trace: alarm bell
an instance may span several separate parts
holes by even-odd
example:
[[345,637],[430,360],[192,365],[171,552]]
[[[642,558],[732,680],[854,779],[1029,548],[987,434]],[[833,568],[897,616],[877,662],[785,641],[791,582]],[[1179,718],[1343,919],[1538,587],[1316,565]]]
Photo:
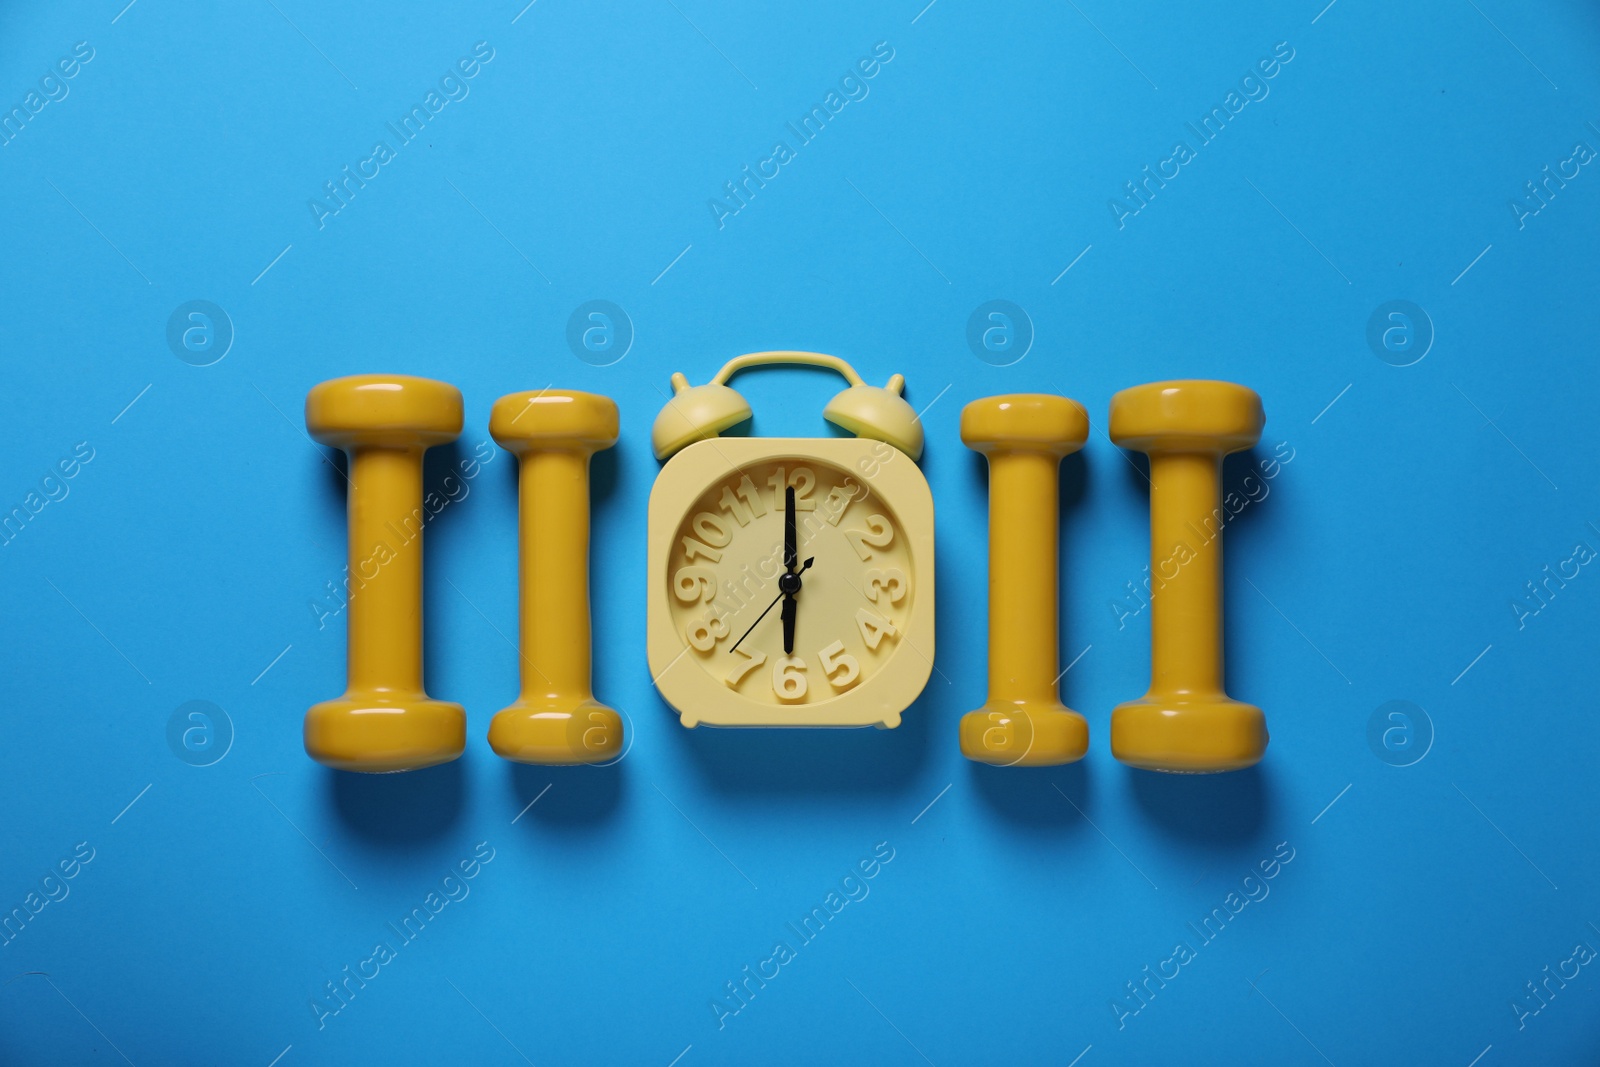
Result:
[[895,373],[883,388],[866,384],[850,364],[836,356],[802,351],[770,351],[740,355],[723,366],[707,385],[691,386],[683,373],[674,373],[671,378],[674,395],[657,416],[651,433],[655,456],[662,461],[695,441],[714,437],[751,417],[751,408],[739,393],[724,383],[735,373],[747,367],[780,364],[797,364],[827,367],[839,372],[850,384],[830,401],[823,412],[824,418],[862,438],[885,441],[917,460],[923,448],[924,432],[919,416],[903,397],[904,377]]

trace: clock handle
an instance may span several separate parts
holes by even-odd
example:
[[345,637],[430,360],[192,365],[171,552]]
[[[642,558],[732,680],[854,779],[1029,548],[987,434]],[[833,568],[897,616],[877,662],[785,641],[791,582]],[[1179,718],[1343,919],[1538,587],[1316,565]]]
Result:
[[1001,766],[1047,766],[1074,762],[1085,755],[1089,739],[1086,719],[1059,701],[1058,609],[1059,465],[1063,457],[1082,448],[1088,436],[1088,419],[1084,407],[1069,398],[1040,394],[986,397],[966,405],[961,418],[961,437],[967,446],[987,456],[990,468],[989,579],[989,693],[985,706],[962,717],[959,732],[961,750],[969,760]]
[[519,457],[520,656],[522,685],[518,700],[495,715],[488,734],[492,749],[506,759],[529,764],[582,764],[608,762],[623,752],[623,725],[619,713],[593,699],[588,558],[590,524],[589,469],[592,453],[611,447],[619,436],[618,408],[610,398],[585,392],[547,390],[502,396],[492,408],[490,427],[496,441]]
[[832,369],[845,378],[849,386],[833,398],[823,411],[824,418],[863,438],[878,440],[891,444],[914,460],[920,457],[925,438],[920,416],[902,396],[905,380],[901,374],[892,375],[884,387],[868,385],[848,362],[837,356],[807,351],[776,350],[743,354],[728,361],[707,384],[693,387],[681,372],[670,376],[674,394],[658,415],[652,430],[652,448],[661,461],[696,441],[711,438],[751,417],[750,405],[726,383],[734,374],[751,367],[774,365],[807,365]]
[[[851,386],[861,386],[867,384],[849,363],[840,357],[816,352],[790,350],[772,350],[741,355],[729,360],[711,379],[712,383],[725,385],[732,376],[739,371],[753,366],[791,364],[817,366],[833,369],[846,379]],[[897,375],[898,380],[903,384],[903,378]]]

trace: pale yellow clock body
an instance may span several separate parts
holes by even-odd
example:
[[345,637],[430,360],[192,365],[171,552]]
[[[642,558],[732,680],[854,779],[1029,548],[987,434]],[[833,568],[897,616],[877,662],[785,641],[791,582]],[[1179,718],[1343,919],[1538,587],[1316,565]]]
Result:
[[[671,458],[658,477],[649,504],[648,651],[653,681],[685,725],[895,727],[931,676],[934,652],[934,521],[931,491],[916,462],[890,444],[866,439],[717,438],[696,442]],[[811,560],[796,596],[793,655],[784,654],[779,580],[784,568],[785,497],[788,486],[795,489],[799,562]]]

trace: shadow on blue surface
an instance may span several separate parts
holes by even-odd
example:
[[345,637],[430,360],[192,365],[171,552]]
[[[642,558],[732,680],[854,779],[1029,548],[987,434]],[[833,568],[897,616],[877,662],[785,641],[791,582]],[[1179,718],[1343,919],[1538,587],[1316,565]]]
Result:
[[1092,749],[1088,757],[1070,765],[1035,768],[998,767],[969,762],[969,775],[974,791],[991,814],[1004,819],[1014,828],[1041,833],[1055,833],[1076,829],[1091,830],[1084,815],[1090,812],[1095,754]]
[[461,811],[464,788],[464,760],[457,760],[431,768],[394,774],[367,774],[327,769],[322,776],[328,805],[351,832],[369,843],[407,847],[444,836],[456,825]]
[[626,758],[617,763],[602,767],[580,766],[537,766],[507,763],[506,773],[519,813],[515,820],[557,831],[589,831],[596,825],[609,819],[617,809],[626,787]]
[[[708,788],[722,795],[754,794],[799,796],[828,794],[862,796],[902,793],[918,776],[929,755],[933,715],[927,690],[905,713],[897,729],[750,729],[701,726],[691,730],[674,727],[667,734]],[[651,694],[659,714],[676,720],[677,714],[658,694]]]
[[[1231,846],[1255,841],[1268,824],[1273,797],[1270,772],[1264,764],[1238,771],[1213,775],[1174,774],[1119,767],[1142,815],[1163,834],[1199,845]],[[1262,492],[1261,465],[1271,461],[1272,451],[1259,445],[1224,458],[1221,486],[1224,501],[1231,493],[1249,502],[1224,523],[1223,600],[1228,601],[1245,579],[1228,564],[1240,554],[1237,524],[1256,525],[1269,510],[1256,503],[1271,494]],[[1150,490],[1148,457],[1141,453],[1121,450],[1132,462],[1124,467],[1123,491],[1135,495],[1146,508]],[[1226,610],[1224,614],[1224,678],[1230,677],[1230,664],[1249,655],[1248,646],[1241,648],[1245,635],[1237,634]],[[1258,545],[1264,532],[1257,528],[1251,541]],[[1275,709],[1265,707],[1270,731]],[[1273,759],[1270,744],[1266,761]]]
[[[400,774],[368,774],[329,770],[322,777],[327,805],[355,835],[373,844],[407,846],[442,837],[456,825],[462,808],[465,775],[464,760],[457,760],[434,767]],[[321,506],[324,512],[322,527],[347,539],[346,518],[350,488],[348,456],[341,451],[318,446],[323,458]],[[424,456],[423,491],[451,499],[445,479],[458,471],[463,452],[459,440],[430,450]],[[437,537],[424,535],[424,604],[436,603],[443,592],[433,586],[444,579],[425,563],[437,548]],[[433,674],[438,665],[432,660],[437,642],[430,643],[424,636],[424,679]],[[427,520],[427,534],[433,531],[434,519]],[[447,507],[438,512],[441,518],[454,509]]]
[[1269,823],[1273,797],[1271,771],[1263,764],[1223,774],[1194,775],[1127,769],[1130,789],[1140,811],[1158,831],[1169,836],[1204,845],[1235,845],[1255,841]]
[[[1024,830],[1058,832],[1076,827],[1089,829],[1081,812],[1089,809],[1095,752],[1092,744],[1089,756],[1073,764],[1039,768],[997,767],[976,763],[967,764],[974,791],[991,813]],[[1083,449],[1062,458],[1058,474],[1058,604],[1065,605],[1072,591],[1067,587],[1078,509],[1089,490],[1090,471]],[[967,461],[972,479],[983,486],[984,507],[993,506],[988,497],[989,462],[981,453],[968,452]],[[1064,666],[1072,661],[1074,636],[1061,623],[1062,612],[1058,611],[1059,640],[1058,663]],[[971,707],[960,708],[961,713],[975,709],[982,699],[975,693]],[[949,624],[952,612],[941,613],[941,622]],[[1095,446],[1092,438],[1086,448]],[[981,557],[987,567],[987,555]]]

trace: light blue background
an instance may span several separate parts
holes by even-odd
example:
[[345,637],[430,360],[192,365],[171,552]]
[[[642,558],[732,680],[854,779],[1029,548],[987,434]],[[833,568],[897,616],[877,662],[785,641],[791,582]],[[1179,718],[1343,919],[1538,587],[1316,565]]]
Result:
[[[0,11],[0,104],[10,110],[80,40],[95,56],[0,152],[6,254],[0,261],[0,506],[17,508],[79,441],[95,456],[3,549],[0,905],[11,910],[82,840],[96,856],[0,953],[0,1062],[276,1063],[1019,1063],[1594,1063],[1600,1048],[1594,967],[1520,1022],[1511,1002],[1600,933],[1593,655],[1600,579],[1583,569],[1522,622],[1511,605],[1581,540],[1600,548],[1594,470],[1599,176],[1590,164],[1521,228],[1508,203],[1581,142],[1600,148],[1600,23],[1585,3],[1200,3],[1145,16],[1134,3],[801,5],[778,11],[698,0],[370,5],[347,13],[297,0],[92,2]],[[644,655],[645,506],[655,472],[647,432],[673,370],[700,381],[737,352],[788,346],[840,353],[878,382],[900,371],[925,418],[939,551],[938,673],[896,732],[686,732],[651,688]],[[515,467],[502,451],[427,533],[427,685],[469,709],[469,748],[458,764],[382,779],[329,772],[302,753],[302,713],[343,688],[343,617],[320,630],[311,604],[343,568],[343,481],[302,432],[303,395],[320,379],[373,369],[443,377],[466,394],[467,431],[429,464],[431,485],[481,440],[496,396],[553,384],[615,396],[624,440],[596,465],[593,553],[596,693],[630,715],[633,749],[611,769],[517,768],[492,756],[484,732],[516,689]],[[1108,712],[1146,686],[1149,620],[1112,609],[1147,561],[1146,485],[1102,433],[1115,389],[1169,376],[1220,376],[1258,389],[1269,417],[1258,459],[1282,441],[1295,457],[1228,529],[1229,690],[1267,710],[1273,744],[1259,769],[1213,778],[1148,776],[1110,759]],[[1097,432],[1063,474],[1062,633],[1063,695],[1092,725],[1091,755],[1073,768],[999,771],[960,758],[955,723],[985,696],[985,474],[956,433],[964,402],[1017,389],[1060,391],[1086,404]],[[895,51],[869,88],[720,231],[707,204],[881,40]],[[306,204],[481,40],[495,59],[322,230]],[[1295,51],[1269,88],[1120,230],[1107,204],[1280,43]],[[495,857],[428,929],[319,1030],[311,996],[360,960],[481,841]],[[722,1029],[710,1004],[883,841],[895,859]],[[1295,859],[1135,1016],[1110,1007],[1283,841]],[[815,435],[836,379],[790,370],[741,377],[761,434]],[[621,363],[595,368],[567,348],[567,316],[591,298],[625,307],[638,337]],[[969,313],[997,297],[1025,308],[1037,337],[1021,363],[991,367],[964,340]],[[1368,316],[1394,298],[1424,307],[1437,335],[1421,363],[1391,367],[1365,341]],[[237,335],[220,363],[191,367],[166,345],[168,316],[194,298],[223,307]],[[193,768],[167,746],[167,719],[190,699],[223,707],[237,735],[223,760]],[[1368,746],[1368,719],[1391,699],[1424,708],[1436,737],[1420,763],[1395,768]]]

